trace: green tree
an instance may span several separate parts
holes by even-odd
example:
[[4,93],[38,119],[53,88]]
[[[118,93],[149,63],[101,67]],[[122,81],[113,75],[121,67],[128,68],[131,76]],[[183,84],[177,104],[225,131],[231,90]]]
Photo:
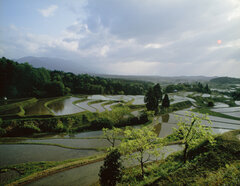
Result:
[[[183,154],[184,163],[186,163],[189,148],[191,148],[198,144],[202,141],[206,139],[212,144],[214,141],[213,135],[211,129],[211,124],[212,124],[208,117],[205,115],[195,115],[197,114],[187,112],[187,117],[184,118],[184,121],[182,118],[178,118],[179,121],[177,125],[178,125],[179,128],[178,129],[174,129],[181,137],[184,145],[184,149]],[[208,126],[204,125],[202,125],[202,120],[208,121],[207,122]]]
[[153,88],[154,95],[159,102],[159,104],[162,100],[162,92],[160,84],[158,84],[160,83],[156,84]]
[[99,177],[100,185],[103,186],[115,186],[117,182],[118,182],[121,180],[122,176],[122,171],[123,167],[121,161],[121,156],[120,152],[116,149],[114,149],[105,157],[104,162],[104,163],[100,168]]
[[144,98],[144,103],[145,101],[147,110],[154,111],[155,111],[155,114],[159,113],[158,112],[158,106],[159,102],[154,93],[153,88],[149,88],[149,89],[146,94]]
[[111,130],[107,128],[103,128],[103,133],[105,138],[106,136],[106,138],[111,144],[113,148],[115,145],[115,143],[118,136],[119,138],[119,135],[123,133],[122,130],[123,129],[113,127],[112,130]]
[[154,128],[146,127],[140,128],[142,129],[137,129],[129,127],[128,127],[124,130],[124,134],[125,140],[121,143],[119,148],[121,153],[124,154],[127,159],[131,158],[132,159],[136,160],[140,163],[141,169],[141,175],[143,179],[145,173],[144,170],[144,163],[145,163],[150,160],[151,155],[156,157],[159,156],[159,149],[164,146],[163,145],[163,139],[157,137],[157,135],[154,131]]
[[205,87],[204,86],[204,91],[205,93],[209,93],[210,95],[211,91],[207,83]]
[[162,102],[162,107],[164,108],[168,108],[170,105],[170,101],[168,95],[169,94],[165,94],[165,95]]

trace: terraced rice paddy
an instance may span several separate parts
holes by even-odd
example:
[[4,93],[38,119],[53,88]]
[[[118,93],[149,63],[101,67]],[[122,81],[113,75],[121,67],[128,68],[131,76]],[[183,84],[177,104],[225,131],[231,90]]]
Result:
[[76,103],[77,106],[82,109],[92,112],[96,112],[97,110],[91,106],[88,105],[89,101],[88,99],[87,101],[79,102],[81,103]]
[[73,102],[81,99],[82,98],[74,97],[69,97],[71,98],[66,98],[66,99],[54,102],[48,105],[48,106],[52,111],[55,115],[65,115],[72,114],[84,111],[84,109],[78,107],[73,104]]
[[240,118],[240,107],[230,107],[228,108],[222,108],[210,109],[213,111],[228,115]]
[[10,165],[28,162],[39,161],[58,161],[76,158],[82,157],[89,156],[100,153],[94,150],[79,150],[69,149],[53,146],[44,145],[12,144],[3,144],[1,145],[0,146],[0,167]]
[[98,103],[92,104],[91,103],[91,107],[93,107],[99,112],[104,112],[105,110],[106,109],[102,106],[103,102]]
[[33,105],[27,106],[24,108],[25,112],[26,117],[27,116],[32,115],[47,115],[52,114],[45,106],[44,104],[51,99],[42,99],[40,100],[39,100],[35,103]]
[[[100,130],[96,131],[84,132],[67,135],[55,135],[51,137],[40,139],[32,139],[24,140],[21,142],[30,143],[39,143],[39,145],[29,144],[4,144],[0,145],[0,167],[15,164],[36,161],[58,161],[89,156],[101,153],[101,151],[94,150],[90,150],[90,148],[97,149],[109,147],[110,143],[105,139],[101,139],[104,133]],[[65,115],[85,111],[95,112],[97,111],[102,112],[106,110],[111,110],[113,105],[119,104],[121,102],[132,102],[133,105],[139,105],[144,104],[144,96],[108,95],[93,95],[86,98],[89,100],[79,102],[74,105],[73,102],[82,99],[77,97],[70,97],[63,100],[54,102],[49,105],[48,106],[55,115]],[[94,163],[55,174],[39,180],[28,185],[53,185],[53,183],[59,185],[86,185],[94,183],[98,178],[99,167],[104,163],[101,160],[100,162]],[[181,118],[186,118],[186,114],[185,111],[189,111],[189,109],[183,110],[161,116],[154,126],[159,137],[165,137],[173,132],[172,127],[177,128],[178,121],[175,116],[176,115]],[[214,133],[221,133],[235,129],[240,129],[240,121],[212,116],[208,116],[213,122],[212,129]],[[49,114],[52,113],[43,104],[47,101],[43,99],[30,106],[25,108],[25,115]],[[212,111],[228,114],[240,114],[240,107],[229,107],[228,105],[221,103],[217,103]],[[182,92],[184,93],[170,94],[170,99],[174,99],[174,101],[170,103],[172,104],[184,101],[190,101],[193,103],[197,103],[192,99],[185,96],[187,96],[194,93],[190,92]],[[166,150],[167,154],[182,148],[181,146],[171,146]],[[139,109],[131,113],[136,116],[139,115]],[[203,125],[208,125],[207,121],[203,121]],[[80,148],[78,149],[68,149],[67,147]],[[91,102],[101,100],[102,102],[91,103]],[[142,126],[133,126],[139,128]],[[88,138],[97,138],[95,139],[86,139]]]
[[25,140],[22,142],[37,143],[56,144],[57,144],[69,147],[82,148],[93,148],[110,147],[111,144],[105,139],[41,139],[37,140],[32,139],[28,140]]
[[215,102],[217,103],[214,103],[214,107],[212,108],[225,108],[229,107],[229,105],[224,103],[219,102]]
[[[68,185],[78,185],[85,186],[90,185],[96,183],[98,179],[98,175],[100,167],[103,163],[103,161],[102,161],[94,163],[73,169],[72,169],[52,175],[49,176],[38,180],[27,185],[30,185],[28,186],[47,185],[52,185],[48,183],[53,183],[57,185],[63,185],[61,186]],[[170,153],[181,150],[182,148],[181,146],[177,145],[172,145],[170,146],[164,147],[161,151],[164,156],[165,157],[169,155]],[[138,162],[133,160],[126,160],[122,163],[125,167],[129,167],[138,164]],[[147,159],[148,155],[144,155],[144,159]],[[156,159],[156,158],[153,159],[149,161],[157,160]],[[158,157],[163,157],[161,156],[160,156]]]

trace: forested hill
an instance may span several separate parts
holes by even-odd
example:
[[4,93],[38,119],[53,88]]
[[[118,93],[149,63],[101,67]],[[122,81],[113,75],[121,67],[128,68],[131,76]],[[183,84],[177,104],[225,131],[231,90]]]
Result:
[[55,71],[48,70],[44,68],[35,68],[27,63],[21,64],[5,58],[3,56],[0,60],[0,98],[5,96],[9,98],[38,97],[43,97],[60,96],[65,95],[70,93],[75,94],[124,94],[135,95],[144,94],[147,89],[152,86],[152,83],[148,83],[140,81],[133,81],[123,80],[104,78],[92,76],[85,74],[78,75],[68,72],[59,71],[53,70]]
[[240,84],[240,78],[236,78],[226,77],[218,77],[220,78],[215,78],[210,80],[211,83],[226,84]]

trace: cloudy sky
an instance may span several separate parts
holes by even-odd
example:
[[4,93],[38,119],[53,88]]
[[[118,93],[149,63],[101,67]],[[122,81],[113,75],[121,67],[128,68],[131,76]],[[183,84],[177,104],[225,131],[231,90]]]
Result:
[[225,76],[240,77],[240,0],[116,0],[41,0],[37,1],[31,0],[0,0],[0,56],[14,59],[26,56],[49,57],[68,59],[82,66],[86,66],[96,72],[101,73],[131,75],[156,75],[165,76],[188,75]]

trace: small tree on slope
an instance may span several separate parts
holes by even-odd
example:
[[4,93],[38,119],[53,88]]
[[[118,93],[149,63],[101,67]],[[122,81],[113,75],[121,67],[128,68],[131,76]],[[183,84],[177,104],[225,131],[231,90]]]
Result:
[[121,155],[119,151],[117,149],[113,149],[105,158],[104,160],[104,164],[100,167],[99,178],[99,179],[101,186],[115,186],[117,182],[118,182],[121,180],[122,176],[122,168],[123,170],[122,164],[120,159]]
[[[181,118],[177,119],[179,120],[178,124],[177,124],[179,128],[177,129],[173,129],[179,134],[180,134],[183,141],[184,147],[183,155],[184,163],[186,163],[188,152],[189,148],[191,148],[198,144],[205,139],[209,140],[210,143],[214,143],[214,140],[213,135],[211,129],[211,124],[212,124],[208,117],[204,115],[195,115],[197,114],[187,112],[187,114],[183,121],[183,119]],[[202,123],[203,120],[207,123],[203,125]]]

